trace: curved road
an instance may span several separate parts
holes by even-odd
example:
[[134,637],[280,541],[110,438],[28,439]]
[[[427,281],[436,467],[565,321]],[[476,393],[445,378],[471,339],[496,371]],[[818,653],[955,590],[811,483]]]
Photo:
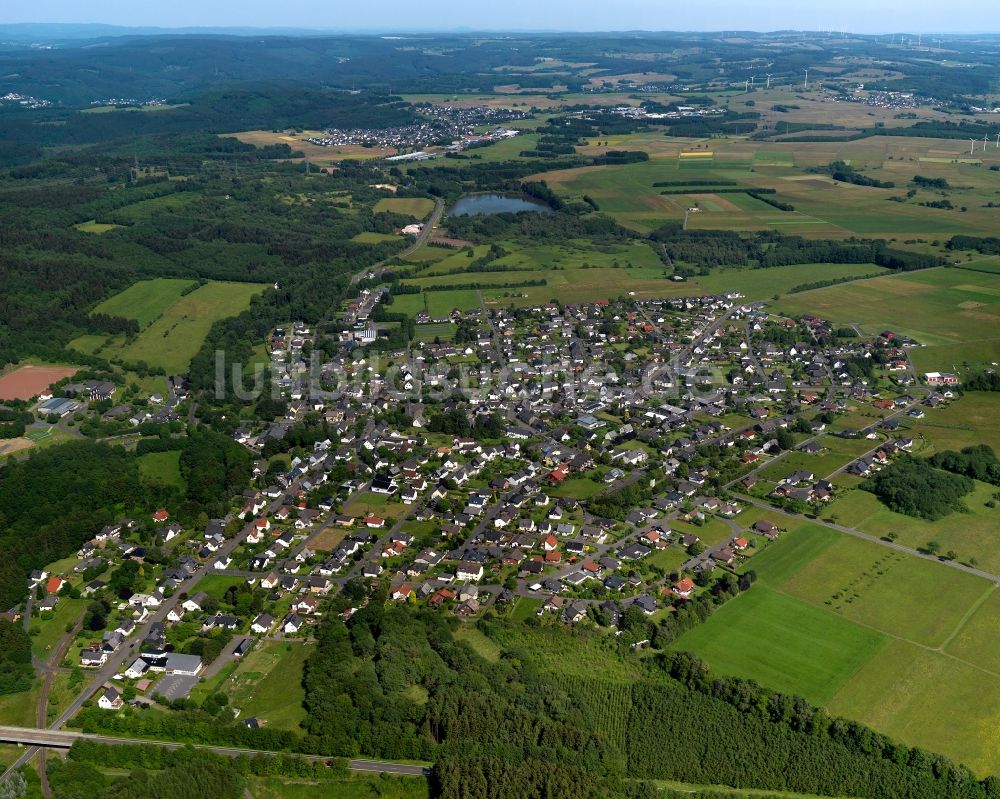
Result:
[[421,232],[416,238],[412,245],[393,255],[381,262],[365,268],[352,276],[351,285],[355,284],[363,279],[367,279],[369,275],[380,278],[386,262],[393,259],[406,257],[424,245],[441,219],[444,211],[444,201],[438,197],[435,201],[435,208],[427,219]]

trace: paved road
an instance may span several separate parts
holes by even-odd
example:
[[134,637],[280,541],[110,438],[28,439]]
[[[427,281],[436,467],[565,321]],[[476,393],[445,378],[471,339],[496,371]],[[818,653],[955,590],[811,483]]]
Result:
[[233,661],[233,656],[236,649],[243,641],[249,638],[252,640],[252,636],[238,635],[234,635],[217,657],[203,672],[200,676],[203,680],[208,680],[215,676],[223,668],[229,663]]
[[[144,740],[110,736],[93,735],[75,731],[53,730],[45,730],[8,726],[0,726],[0,741],[28,745],[35,749],[40,746],[65,749],[71,747],[75,740],[84,739],[98,743],[120,745],[155,745],[170,749],[180,748],[186,745],[181,743],[153,740]],[[355,771],[421,776],[427,776],[430,770],[424,766],[365,759],[348,760],[348,768]],[[233,757],[241,755],[272,754],[281,754],[273,751],[202,745],[195,744],[193,747]],[[323,762],[331,758],[326,756],[302,756],[313,762]]]
[[370,276],[380,277],[384,270],[384,265],[387,261],[405,257],[424,245],[441,219],[444,211],[444,201],[440,198],[435,201],[435,207],[430,216],[425,223],[421,232],[416,238],[413,244],[402,251],[381,262],[365,268],[352,276],[351,286]]
[[859,530],[805,515],[778,509],[768,503],[749,496],[736,494],[740,499],[761,508],[771,510],[778,510],[786,516],[810,523],[822,526],[910,555],[945,565],[988,580],[1000,586],[1000,576],[957,561],[943,559],[937,556],[863,532]]

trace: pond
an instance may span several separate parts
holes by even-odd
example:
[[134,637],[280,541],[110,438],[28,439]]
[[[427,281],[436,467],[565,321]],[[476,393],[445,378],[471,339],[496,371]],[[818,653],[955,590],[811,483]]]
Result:
[[448,212],[448,216],[492,215],[502,213],[534,212],[545,213],[551,213],[552,209],[546,204],[540,201],[524,197],[513,197],[494,194],[478,194],[460,198]]

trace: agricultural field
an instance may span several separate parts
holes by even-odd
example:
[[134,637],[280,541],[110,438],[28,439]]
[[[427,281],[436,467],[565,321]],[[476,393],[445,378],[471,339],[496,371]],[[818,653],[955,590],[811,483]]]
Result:
[[426,198],[385,198],[378,201],[374,207],[374,212],[389,212],[412,216],[423,220],[434,208],[434,201]]
[[[159,314],[132,340],[116,337],[109,340],[101,338],[98,347],[92,350],[86,348],[95,343],[92,335],[71,341],[71,346],[82,351],[130,363],[144,362],[151,366],[161,367],[169,374],[181,374],[186,371],[191,359],[199,350],[214,321],[237,315],[248,307],[252,298],[263,290],[263,286],[255,284],[210,281],[192,292],[180,297],[176,281],[169,281],[165,287],[168,292],[177,292],[177,296],[168,304],[154,298],[151,291],[144,286],[137,290],[146,301],[141,311],[147,319],[159,309]],[[118,295],[105,302],[123,308],[127,307]],[[135,290],[133,285],[126,293]],[[161,281],[143,281],[157,283]]]
[[805,284],[828,280],[860,279],[888,274],[888,270],[873,264],[801,264],[772,267],[765,270],[724,268],[711,270],[711,274],[693,278],[686,283],[692,293],[720,294],[729,291],[738,291],[751,301],[766,300],[786,294],[792,289]]
[[[676,648],[693,651],[721,673],[749,677],[778,690],[800,694],[838,714],[857,719],[904,742],[942,752],[982,774],[996,770],[1000,762],[992,738],[978,733],[1000,723],[1000,690],[992,678],[997,602],[996,583],[814,524],[805,524],[791,530],[748,562],[759,578],[756,585],[676,642]],[[979,688],[985,693],[977,701],[972,699]]]
[[478,290],[472,289],[448,289],[437,291],[425,291],[418,294],[411,294],[401,295],[394,299],[393,311],[413,315],[426,310],[434,320],[449,317],[454,309],[465,311],[480,307],[481,303]]
[[93,310],[97,313],[137,320],[143,328],[147,327],[158,318],[174,303],[179,300],[185,290],[193,286],[193,281],[186,279],[158,278],[138,282],[103,302]]
[[795,317],[805,313],[814,313],[837,324],[858,324],[865,333],[877,333],[887,328],[912,336],[924,346],[911,351],[911,358],[918,371],[938,370],[961,371],[965,365],[980,365],[1000,360],[1000,336],[996,323],[1000,316],[1000,275],[949,268],[936,268],[860,281],[786,296],[774,306],[781,313]]
[[[650,161],[624,165],[576,168],[534,175],[567,197],[589,196],[622,224],[644,233],[668,221],[683,221],[687,208],[698,207],[699,211],[688,215],[688,228],[742,230],[774,229],[796,235],[830,237],[861,235],[904,238],[974,233],[995,226],[995,212],[985,206],[1000,188],[1000,175],[986,168],[1000,161],[1000,154],[990,150],[980,159],[962,159],[963,144],[952,140],[885,137],[839,142],[752,142],[742,138],[714,139],[709,150],[695,140],[666,137],[656,131],[600,138],[613,148],[648,152]],[[744,194],[714,193],[711,187],[692,187],[691,193],[662,195],[657,181],[733,181],[737,187],[775,189],[777,198],[794,206],[796,211],[784,212]],[[879,180],[893,182],[896,188],[883,189],[842,184],[806,170],[841,159]],[[903,202],[887,202],[889,197],[903,195],[915,174],[946,178],[954,188],[947,193],[956,208],[949,210],[924,207],[920,203],[940,198],[940,192],[919,190],[916,196]],[[595,156],[603,150],[594,142],[579,151]]]

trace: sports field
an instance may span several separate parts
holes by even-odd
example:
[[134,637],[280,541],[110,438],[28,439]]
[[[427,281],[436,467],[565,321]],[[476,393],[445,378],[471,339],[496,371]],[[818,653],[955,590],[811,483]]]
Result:
[[993,582],[809,523],[791,531],[748,562],[758,575],[757,584],[747,593],[729,602],[705,623],[683,636],[674,647],[695,652],[720,673],[749,677],[778,690],[799,694],[837,714],[857,719],[908,744],[941,752],[985,775],[1000,768],[1000,754],[992,732],[1000,722],[1000,688],[996,676],[998,595]]
[[34,365],[26,365],[11,370],[0,376],[0,400],[10,400],[15,399],[28,400],[45,390],[53,383],[76,373],[77,367]]

